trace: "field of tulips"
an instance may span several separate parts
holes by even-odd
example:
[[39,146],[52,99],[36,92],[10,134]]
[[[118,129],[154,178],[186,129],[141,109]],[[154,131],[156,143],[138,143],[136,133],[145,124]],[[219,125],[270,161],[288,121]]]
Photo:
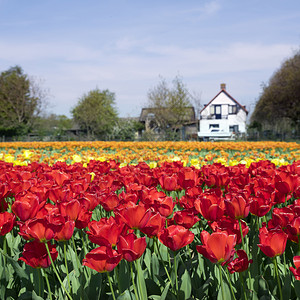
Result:
[[154,299],[300,299],[300,145],[295,143],[188,143],[158,143],[72,142],[66,143],[0,143],[0,299],[117,299],[121,300]]

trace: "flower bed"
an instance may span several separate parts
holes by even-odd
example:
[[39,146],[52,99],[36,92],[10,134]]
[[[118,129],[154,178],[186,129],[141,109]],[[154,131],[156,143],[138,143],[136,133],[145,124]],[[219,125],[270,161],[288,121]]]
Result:
[[268,160],[253,161],[245,164],[226,165],[206,159],[210,164],[193,164],[190,156],[187,164],[180,161],[164,161],[155,166],[148,163],[125,164],[117,160],[101,161],[92,159],[70,164],[58,161],[50,165],[25,159],[27,166],[0,161],[0,177],[1,205],[0,222],[1,246],[0,263],[0,299],[223,299],[261,299],[265,298],[294,299],[300,296],[300,258],[299,254],[300,214],[300,161],[288,162],[286,155],[283,163],[275,164]]

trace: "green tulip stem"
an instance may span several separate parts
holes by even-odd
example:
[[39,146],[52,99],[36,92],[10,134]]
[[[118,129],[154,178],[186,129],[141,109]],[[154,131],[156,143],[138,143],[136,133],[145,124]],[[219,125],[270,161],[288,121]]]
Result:
[[134,279],[133,270],[133,264],[134,263],[130,262],[131,276],[132,281],[134,290],[135,297],[137,300],[138,298],[139,300],[138,295]]
[[228,268],[226,268],[228,281],[232,295],[234,300],[236,300],[236,299],[233,289],[231,281],[231,278]]
[[69,274],[67,262],[67,257],[66,252],[67,254],[66,242],[64,242],[64,254],[65,266],[67,274],[67,279],[70,292],[71,292],[71,288]]
[[225,300],[225,296],[223,283],[222,274],[222,268],[221,264],[218,264],[219,269],[219,273],[221,288],[222,295],[222,299]]
[[280,296],[280,300],[283,300],[282,291],[280,280],[279,275],[277,262],[277,258],[276,255],[273,259],[273,261],[275,269],[275,274],[277,278],[277,280]]
[[72,298],[64,285],[59,275],[52,259],[48,244],[46,243],[48,242],[43,243],[45,244],[49,258],[51,262],[51,264],[53,267],[53,269],[63,289],[70,300],[72,300]]
[[109,283],[109,284],[111,291],[113,299],[114,300],[116,300],[114,292],[112,285],[111,280],[109,273],[110,272],[106,272]]
[[177,297],[177,299],[179,298],[178,289],[178,284],[177,269],[177,256],[175,252],[174,254],[174,263],[175,279],[175,285]]
[[242,246],[243,250],[247,253],[246,249],[247,250],[246,248],[245,250],[245,245],[244,240],[243,233],[241,220],[240,219],[238,220],[239,224],[240,232],[241,236]]
[[244,299],[247,300],[247,296],[245,286],[244,278],[242,273],[239,273],[242,285],[244,295]]
[[77,266],[77,270],[79,270],[80,262],[78,256],[75,242],[74,237],[74,235],[71,236],[73,237],[71,237],[74,250],[76,258]]
[[174,288],[171,278],[167,269],[164,261],[163,260],[163,259],[159,250],[158,241],[156,237],[155,240],[155,241],[157,249],[158,254],[162,263],[168,278],[172,287],[173,288]]
[[42,294],[42,290],[41,292],[42,288],[42,278],[41,269],[39,268],[37,268],[39,281],[39,290],[38,294],[41,298]]
[[45,270],[43,270],[44,275],[48,290],[48,293],[50,300],[52,300],[52,294],[49,281],[48,276]]

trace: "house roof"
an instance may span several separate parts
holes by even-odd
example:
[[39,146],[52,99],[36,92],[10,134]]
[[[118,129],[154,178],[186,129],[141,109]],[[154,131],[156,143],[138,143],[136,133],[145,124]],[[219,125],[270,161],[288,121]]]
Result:
[[233,101],[241,108],[246,112],[247,115],[248,113],[248,112],[245,107],[245,106],[242,105],[229,94],[225,89],[221,89],[219,93],[211,100],[210,100],[208,104],[207,103],[201,111],[200,110],[200,115],[204,109],[222,93],[224,93]]
[[[160,111],[163,109],[168,110],[167,106],[166,108],[142,108],[141,114],[139,118],[140,123],[141,122],[145,122],[149,114],[153,114],[154,115],[153,117],[155,118],[155,113],[156,111]],[[186,122],[192,122],[196,120],[195,110],[194,107],[187,107],[183,109],[185,110],[184,120]]]

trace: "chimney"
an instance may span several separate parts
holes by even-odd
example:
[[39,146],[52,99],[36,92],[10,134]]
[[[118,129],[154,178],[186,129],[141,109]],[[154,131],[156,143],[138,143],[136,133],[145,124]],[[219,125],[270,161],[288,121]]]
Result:
[[225,90],[226,92],[226,84],[225,83],[221,83],[220,88],[222,89],[220,90]]

